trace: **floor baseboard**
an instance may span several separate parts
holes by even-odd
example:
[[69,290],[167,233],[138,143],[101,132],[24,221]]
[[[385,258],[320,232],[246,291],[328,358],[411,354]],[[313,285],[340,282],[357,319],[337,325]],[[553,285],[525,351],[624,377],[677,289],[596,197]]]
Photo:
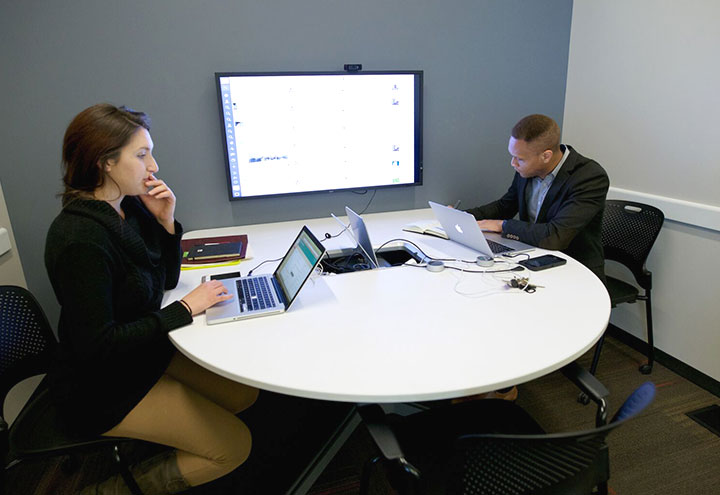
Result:
[[[691,382],[720,398],[720,382],[659,349],[655,348],[655,361],[659,363]],[[644,341],[629,333],[616,325],[609,324],[607,330],[607,334],[615,338],[624,344],[646,355],[648,344]]]

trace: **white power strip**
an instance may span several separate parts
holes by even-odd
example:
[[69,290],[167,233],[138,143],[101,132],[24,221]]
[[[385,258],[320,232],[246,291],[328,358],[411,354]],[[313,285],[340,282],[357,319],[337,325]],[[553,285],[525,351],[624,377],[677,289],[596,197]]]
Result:
[[0,256],[4,255],[6,252],[10,251],[11,247],[9,233],[6,228],[0,227]]

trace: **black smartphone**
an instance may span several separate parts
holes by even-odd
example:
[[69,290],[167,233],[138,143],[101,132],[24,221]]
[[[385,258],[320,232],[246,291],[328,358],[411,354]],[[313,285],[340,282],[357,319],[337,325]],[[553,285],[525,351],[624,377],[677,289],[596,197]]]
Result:
[[538,271],[562,265],[566,264],[567,260],[557,256],[549,254],[550,255],[545,255],[520,261],[517,263],[533,271]]
[[205,282],[207,280],[220,280],[232,278],[237,278],[241,276],[241,273],[238,271],[234,272],[210,275],[209,279],[205,274],[202,278],[202,282]]

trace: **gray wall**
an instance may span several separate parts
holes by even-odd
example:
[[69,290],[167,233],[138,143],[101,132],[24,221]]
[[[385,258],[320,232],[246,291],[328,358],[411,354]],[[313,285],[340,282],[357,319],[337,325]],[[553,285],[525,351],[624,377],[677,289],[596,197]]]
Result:
[[428,199],[449,203],[461,198],[466,208],[494,198],[504,191],[512,176],[506,149],[509,129],[520,116],[535,112],[547,113],[562,122],[572,6],[572,0],[445,0],[325,0],[211,1],[169,0],[112,2],[92,0],[62,2],[30,0],[0,4],[0,106],[3,110],[0,167],[7,204],[29,286],[55,322],[58,310],[43,265],[44,236],[50,223],[60,208],[60,153],[63,131],[73,116],[88,105],[103,101],[128,105],[149,113],[153,120],[153,138],[161,175],[173,188],[178,198],[177,215],[187,230],[212,227],[325,216],[332,211],[340,213],[345,204],[361,211],[369,197],[346,192],[232,202],[227,201],[220,126],[213,75],[214,71],[341,70],[344,63],[362,63],[366,70],[395,69],[421,69],[425,71],[424,186],[379,191],[368,212],[423,207]]

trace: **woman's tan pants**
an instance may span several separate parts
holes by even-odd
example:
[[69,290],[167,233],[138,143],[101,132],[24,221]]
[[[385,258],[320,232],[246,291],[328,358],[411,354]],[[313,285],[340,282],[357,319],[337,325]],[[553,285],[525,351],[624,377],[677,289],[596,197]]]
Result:
[[257,398],[258,389],[222,377],[194,363],[177,351],[166,371],[148,393],[122,421],[103,435],[134,438],[174,447],[177,451],[178,469],[189,485],[196,486],[218,478],[232,471],[247,459],[251,448],[251,434],[247,427],[235,414],[251,406]]

